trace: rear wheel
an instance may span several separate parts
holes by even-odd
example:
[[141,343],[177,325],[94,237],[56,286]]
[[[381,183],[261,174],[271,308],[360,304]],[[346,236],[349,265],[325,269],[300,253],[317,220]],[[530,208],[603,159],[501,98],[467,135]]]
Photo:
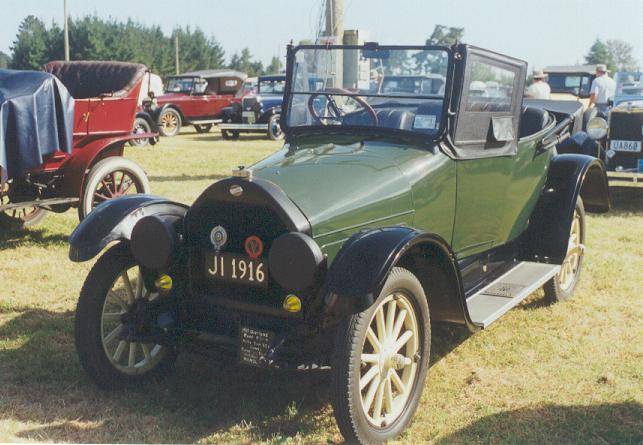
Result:
[[221,134],[223,139],[226,140],[235,140],[239,139],[239,137],[240,133],[238,131],[230,130],[221,130]]
[[400,434],[408,426],[416,411],[427,374],[430,349],[430,329],[429,312],[426,297],[419,281],[410,271],[400,268],[393,268],[376,302],[367,310],[349,317],[339,329],[333,366],[333,404],[335,417],[341,432],[348,443],[374,444],[384,442]]
[[111,388],[136,383],[169,370],[176,357],[175,349],[157,344],[137,341],[134,336],[145,329],[140,314],[148,303],[158,298],[158,294],[146,289],[140,271],[130,253],[120,245],[116,245],[103,255],[96,263],[90,272],[83,286],[77,307],[75,321],[75,341],[81,364],[95,383],[104,388]]
[[142,168],[132,161],[119,156],[114,156],[102,160],[92,167],[85,183],[85,187],[83,191],[82,198],[79,208],[79,217],[82,221],[92,210],[96,206],[107,200],[130,194],[145,193],[150,193],[150,186],[146,175]]
[[567,248],[566,256],[561,266],[560,272],[544,285],[545,299],[550,302],[555,302],[567,300],[571,297],[579,280],[584,256],[585,226],[585,213],[583,204],[580,196],[577,201],[571,225]]
[[194,127],[197,133],[208,133],[211,129],[213,125],[214,124],[205,124],[201,125],[199,124],[195,124]]
[[161,112],[159,117],[158,124],[160,134],[167,137],[171,137],[175,136],[179,133],[181,126],[181,118],[179,114],[175,109],[171,108],[167,108]]
[[[147,120],[141,117],[135,119],[133,131],[134,134],[151,133],[152,131],[151,126]],[[129,145],[135,147],[143,147],[149,144],[149,138],[141,138],[139,139],[133,139],[129,141]]]
[[[20,229],[36,225],[46,217],[46,210],[35,206],[28,206],[4,211],[0,211],[0,228],[8,230],[20,230]],[[3,186],[7,189],[4,191],[0,188],[0,205],[4,205],[12,203],[12,202],[9,196],[9,185],[8,183]]]

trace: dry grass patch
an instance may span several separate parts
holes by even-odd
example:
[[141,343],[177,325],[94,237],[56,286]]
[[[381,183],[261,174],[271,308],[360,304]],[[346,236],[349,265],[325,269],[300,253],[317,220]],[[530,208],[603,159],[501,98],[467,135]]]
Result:
[[[615,209],[610,215],[588,217],[587,252],[581,284],[573,301],[551,306],[545,305],[539,291],[488,330],[472,336],[459,329],[440,325],[434,330],[432,367],[416,420],[398,443],[633,443],[643,442],[643,340],[641,331],[643,274],[643,188],[613,187]],[[41,226],[22,233],[0,233],[0,441],[108,442],[291,443],[341,443],[332,415],[326,373],[287,374],[235,367],[218,357],[206,358],[187,354],[180,356],[174,375],[132,391],[107,393],[97,390],[80,370],[73,342],[73,313],[78,293],[91,264],[72,264],[67,258],[67,237],[78,221],[74,211],[49,216]],[[190,204],[203,189],[238,165],[248,165],[279,148],[276,143],[257,138],[222,141],[217,133],[198,135],[187,129],[180,137],[162,140],[159,146],[127,150],[127,156],[139,162],[149,174],[153,192]]]

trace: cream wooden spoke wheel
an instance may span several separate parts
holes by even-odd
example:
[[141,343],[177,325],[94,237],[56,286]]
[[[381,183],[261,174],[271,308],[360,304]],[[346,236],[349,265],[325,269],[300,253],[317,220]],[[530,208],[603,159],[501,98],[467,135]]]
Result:
[[364,311],[352,315],[338,328],[335,354],[332,366],[332,397],[334,413],[339,429],[348,443],[382,443],[397,436],[407,427],[416,411],[427,374],[430,351],[430,321],[428,304],[422,285],[416,276],[407,269],[395,267],[390,273],[376,301]]
[[584,245],[581,241],[581,219],[578,210],[575,210],[571,226],[566,257],[563,262],[558,277],[560,287],[564,290],[568,290],[574,282],[580,263],[581,256],[584,250]]
[[418,328],[414,310],[408,297],[401,291],[388,296],[380,303],[372,316],[362,348],[360,372],[360,387],[362,408],[369,422],[375,426],[382,427],[395,421],[401,414],[409,397],[417,373],[418,335]]
[[178,134],[180,130],[181,126],[181,118],[178,112],[171,108],[162,111],[158,121],[159,132],[164,136],[168,137],[172,137]]
[[140,270],[136,266],[128,270],[124,270],[117,279],[105,298],[101,315],[101,341],[106,355],[112,365],[120,371],[126,374],[134,374],[143,373],[155,367],[163,357],[166,351],[161,345],[127,340],[127,330],[134,328],[127,323],[128,313],[141,299],[152,300],[157,297],[157,294],[150,294],[145,288]]
[[564,301],[572,296],[580,277],[585,250],[584,240],[585,232],[585,213],[583,204],[581,198],[578,198],[574,211],[570,227],[569,237],[566,241],[565,252],[565,256],[561,264],[559,272],[548,282],[544,286],[545,299],[551,302]]

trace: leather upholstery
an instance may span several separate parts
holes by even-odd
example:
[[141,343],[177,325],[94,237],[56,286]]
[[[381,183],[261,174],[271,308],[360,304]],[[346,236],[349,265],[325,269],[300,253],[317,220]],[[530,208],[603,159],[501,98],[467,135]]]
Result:
[[132,63],[120,62],[82,61],[65,62],[61,61],[51,61],[44,66],[44,70],[56,76],[65,86],[75,99],[85,99],[99,96],[103,94],[109,94],[113,97],[126,97],[130,91],[143,76],[147,70],[145,65]]
[[549,122],[549,113],[543,109],[529,106],[523,107],[519,130],[519,138],[523,138],[534,134],[544,129]]

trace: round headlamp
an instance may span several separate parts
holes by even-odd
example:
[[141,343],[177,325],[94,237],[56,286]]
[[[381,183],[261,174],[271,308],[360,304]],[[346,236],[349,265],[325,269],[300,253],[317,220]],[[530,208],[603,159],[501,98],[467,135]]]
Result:
[[587,127],[587,133],[591,139],[597,140],[602,138],[607,135],[608,125],[606,120],[601,117],[594,117],[588,122]]
[[317,244],[311,237],[299,232],[291,232],[283,235],[274,240],[270,249],[268,260],[271,276],[282,288],[293,291],[303,291],[311,287],[314,283],[324,258],[321,250]]
[[142,218],[137,222],[132,230],[130,241],[130,249],[137,263],[147,268],[155,270],[162,270],[168,267],[171,263],[177,249],[178,241],[178,234],[174,224],[181,218],[174,216],[166,216],[150,215]]

